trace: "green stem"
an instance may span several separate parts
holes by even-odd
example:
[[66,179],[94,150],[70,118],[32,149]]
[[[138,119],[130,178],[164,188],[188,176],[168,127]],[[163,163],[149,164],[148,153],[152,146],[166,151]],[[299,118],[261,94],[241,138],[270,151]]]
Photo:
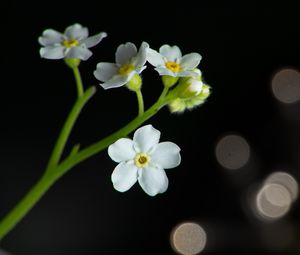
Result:
[[161,100],[164,100],[169,90],[169,88],[165,87],[164,88],[158,100],[159,103]]
[[0,225],[0,240],[20,221],[37,202],[43,195],[51,186],[55,181],[56,179],[49,175],[44,175],[32,188],[27,194],[17,205],[1,222]]
[[75,156],[71,156],[65,159],[58,167],[57,172],[60,176],[67,172],[70,169],[79,163],[88,158],[100,152],[106,148],[120,138],[125,137],[134,130],[138,127],[144,122],[154,115],[166,104],[165,100],[158,101],[140,116],[137,117],[125,126],[114,133],[97,142],[82,150],[78,152]]
[[87,102],[92,96],[95,92],[95,87],[90,87],[90,88],[86,90],[82,97],[78,98],[67,118],[65,123],[58,138],[47,166],[47,171],[57,165],[60,159],[65,146],[71,131],[80,113],[84,106]]
[[144,112],[144,105],[142,93],[140,89],[136,91],[137,98],[138,102],[138,110],[139,108],[138,116],[141,116]]
[[[126,136],[159,111],[170,99],[167,97],[160,97],[160,99],[141,115],[137,117],[125,126],[119,130],[105,138],[78,152],[79,147],[75,146],[67,158],[58,165],[54,164],[58,160],[53,160],[52,167],[48,167],[46,172],[37,184],[33,186],[29,192],[16,206],[0,223],[0,240],[22,219],[52,185],[57,180],[73,167],[84,160],[92,156],[106,148],[118,139]],[[94,90],[90,88],[79,101],[83,103],[81,104],[77,101],[75,105],[84,105],[88,98],[92,95]],[[58,149],[54,150],[56,155],[53,159],[58,159],[65,143],[61,143],[61,145],[57,145]],[[66,122],[74,120],[71,113]],[[61,139],[66,141],[67,136],[61,135]],[[80,107],[78,106],[71,109],[77,112],[74,108]],[[67,134],[69,132],[63,131]],[[68,127],[67,130],[71,130]]]
[[72,68],[74,75],[76,83],[78,98],[82,97],[84,92],[83,87],[81,76],[79,70],[79,68],[77,67],[72,67]]

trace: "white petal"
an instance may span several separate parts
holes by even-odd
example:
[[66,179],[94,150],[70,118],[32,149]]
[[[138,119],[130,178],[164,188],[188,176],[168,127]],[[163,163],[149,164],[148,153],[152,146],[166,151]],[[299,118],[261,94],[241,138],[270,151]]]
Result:
[[121,162],[123,163],[118,164],[116,168],[114,170],[111,176],[111,179],[113,183],[114,188],[120,192],[124,192],[131,188],[136,182],[137,181],[138,169],[133,163],[127,163]]
[[135,158],[136,153],[133,146],[133,142],[131,139],[125,138],[121,138],[114,143],[109,146],[108,149],[108,153],[112,160],[113,160],[118,163],[122,161],[127,161]]
[[151,158],[151,163],[152,163],[164,169],[173,168],[179,165],[181,161],[180,150],[180,149],[175,143],[169,142],[162,142],[157,145],[154,149],[150,156]]
[[136,70],[140,70],[136,72],[140,73],[142,69],[143,70],[144,70],[143,66],[145,65],[147,59],[146,56],[147,48],[149,48],[149,47],[148,43],[144,42],[143,41],[138,52],[136,56],[134,57],[133,58],[132,64],[136,67]]
[[200,54],[196,53],[191,53],[182,57],[181,62],[180,60],[180,65],[185,69],[190,70],[195,68],[199,65],[201,58],[202,58]]
[[80,40],[84,39],[88,37],[88,29],[84,27],[77,23],[77,24],[72,25],[66,28],[65,33],[64,33],[67,37],[69,39],[75,39]]
[[181,71],[177,73],[177,76],[180,77],[186,77],[191,76],[195,77],[200,75],[196,72],[194,71]]
[[112,77],[113,78],[109,80],[101,84],[100,84],[104,89],[108,89],[120,87],[124,85],[130,80],[129,77],[129,76],[120,75],[116,75]]
[[64,47],[60,46],[56,46],[52,47],[48,46],[40,49],[40,55],[42,58],[51,59],[60,59],[64,58]]
[[78,46],[79,47],[73,47],[69,49],[66,55],[67,58],[75,58],[83,60],[87,60],[88,58],[92,56],[92,52],[88,49],[87,48]]
[[61,43],[63,40],[63,34],[52,29],[48,29],[44,31],[41,37],[38,38],[39,43],[44,46],[48,46],[53,45],[57,43]]
[[94,72],[94,76],[99,80],[105,82],[111,79],[112,79],[112,77],[116,75],[118,71],[118,67],[117,65],[113,63],[101,62],[102,63],[98,63],[97,66],[96,70]]
[[162,169],[151,166],[148,166],[148,167],[141,169],[139,172],[138,182],[142,188],[148,195],[153,196],[157,195],[158,193],[162,193],[166,191],[168,187],[168,179],[164,170]]
[[174,77],[178,76],[176,75],[178,74],[173,72],[167,68],[163,67],[158,67],[154,69],[161,75],[166,75]]
[[125,43],[127,44],[122,44],[117,48],[116,55],[116,63],[122,65],[128,63],[131,59],[132,57],[136,56],[137,52],[137,48],[136,47],[133,43],[129,42]]
[[162,56],[163,56],[169,61],[174,61],[174,63],[177,59],[181,59],[182,54],[178,46],[172,46],[172,47],[168,45],[164,45],[160,47],[159,52]]
[[158,144],[160,137],[160,131],[156,129],[151,125],[146,125],[136,130],[133,137],[134,145],[136,149],[137,150],[145,153],[149,152],[152,148]]
[[147,61],[152,65],[156,67],[159,66],[164,66],[165,63],[164,62],[162,55],[156,51],[150,48],[148,48],[147,51]]
[[87,49],[88,48],[92,47],[98,44],[101,40],[107,36],[108,35],[104,32],[102,32],[98,34],[87,38],[81,41],[81,43],[86,45]]

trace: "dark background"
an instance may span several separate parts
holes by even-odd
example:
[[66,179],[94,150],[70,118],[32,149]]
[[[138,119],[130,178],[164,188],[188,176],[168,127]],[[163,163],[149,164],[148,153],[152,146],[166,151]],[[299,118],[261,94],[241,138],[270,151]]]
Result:
[[[1,243],[2,248],[15,255],[152,254],[174,254],[169,243],[169,235],[175,225],[184,221],[197,221],[206,230],[208,241],[205,254],[300,254],[299,203],[295,203],[288,215],[280,223],[266,224],[254,219],[243,206],[247,189],[276,169],[283,169],[292,173],[295,178],[300,181],[299,133],[300,123],[299,103],[289,106],[279,103],[272,95],[270,80],[275,71],[286,66],[298,69],[300,65],[300,18],[296,6],[285,1],[279,4],[272,3],[263,5],[250,1],[239,3],[204,1],[163,2],[141,1],[137,4],[127,1],[119,2],[42,2],[32,5],[12,1],[1,6],[1,103],[0,148],[1,152],[0,169],[0,219],[6,214],[40,177],[45,166],[60,128],[76,97],[74,78],[62,61],[41,60],[38,53],[40,46],[36,40],[47,27],[61,31],[76,22],[88,27],[91,35],[104,30],[109,34],[99,45],[92,49],[94,55],[80,66],[85,85],[97,85],[97,93],[83,111],[70,138],[67,150],[78,141],[83,147],[96,141],[121,127],[134,117],[137,111],[135,95],[124,88],[105,91],[100,87],[92,74],[98,61],[114,62],[115,50],[119,44],[130,41],[139,46],[142,41],[148,42],[152,48],[157,49],[163,44],[178,45],[184,53],[199,52],[203,58],[199,66],[207,83],[211,85],[213,93],[204,106],[181,115],[170,114],[167,108],[163,109],[148,122],[162,132],[161,141],[171,140],[182,148],[182,164],[175,169],[167,170],[170,184],[166,193],[153,197],[146,195],[137,184],[125,194],[114,190],[110,179],[111,173],[116,165],[104,151],[77,166],[54,185],[35,207]],[[249,142],[252,152],[250,162],[244,170],[232,172],[223,169],[216,161],[214,153],[216,143],[221,136],[231,132],[241,134]],[[150,66],[143,73],[144,81],[143,90],[146,106],[150,106],[157,98],[162,88],[160,78]],[[294,240],[287,245],[276,249],[271,246],[283,237],[286,224],[293,228]]]

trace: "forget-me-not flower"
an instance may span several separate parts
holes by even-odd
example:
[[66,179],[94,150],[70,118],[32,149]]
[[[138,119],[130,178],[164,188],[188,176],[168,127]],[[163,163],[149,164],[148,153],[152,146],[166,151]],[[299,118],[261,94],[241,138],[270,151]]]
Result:
[[146,60],[146,50],[149,46],[148,43],[144,42],[141,45],[139,51],[133,43],[129,42],[120,45],[117,49],[115,56],[116,63],[112,63],[102,62],[98,63],[95,71],[94,72],[94,76],[99,80],[103,82],[99,84],[105,89],[115,88],[123,86],[131,80],[135,74],[139,74],[147,67],[145,66]]
[[38,39],[39,43],[43,46],[40,50],[40,57],[48,59],[55,59],[72,58],[76,59],[87,60],[93,53],[88,49],[98,44],[103,38],[108,35],[104,32],[100,33],[90,37],[88,37],[89,33],[87,28],[77,23],[68,27],[67,27],[64,33],[61,33],[55,30],[51,29],[46,29],[43,33]]
[[148,195],[153,196],[166,191],[168,187],[168,179],[164,170],[165,169],[173,168],[179,165],[181,160],[180,149],[177,145],[171,142],[165,142],[159,143],[160,136],[160,132],[151,125],[146,125],[136,130],[132,140],[128,138],[121,138],[108,147],[108,155],[116,162],[119,163],[113,171],[111,178],[115,189],[121,192],[127,191],[129,189],[137,182]]

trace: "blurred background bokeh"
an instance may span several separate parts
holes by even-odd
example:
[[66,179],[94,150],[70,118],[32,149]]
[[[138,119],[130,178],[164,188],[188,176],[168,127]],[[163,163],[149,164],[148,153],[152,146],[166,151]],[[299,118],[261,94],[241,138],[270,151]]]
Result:
[[[115,164],[104,151],[77,166],[54,185],[34,208],[0,244],[3,251],[16,255],[160,254],[300,254],[300,211],[298,195],[298,185],[300,181],[300,43],[299,30],[300,18],[297,7],[287,1],[262,5],[253,1],[241,1],[237,3],[206,1],[142,1],[138,3],[106,1],[76,3],[71,1],[34,3],[11,1],[1,4],[1,91],[0,110],[1,114],[0,137],[0,219],[8,212],[41,176],[60,128],[76,97],[74,78],[63,62],[40,59],[37,39],[46,27],[60,31],[77,22],[89,28],[91,35],[101,31],[108,32],[108,37],[92,50],[94,55],[80,66],[85,86],[97,85],[97,93],[83,111],[73,131],[67,149],[79,141],[83,148],[123,126],[137,114],[136,96],[125,88],[103,91],[92,74],[99,61],[113,62],[117,45],[130,41],[138,45],[144,40],[157,50],[163,44],[178,45],[184,54],[197,51],[203,56],[199,66],[205,80],[212,88],[212,94],[203,106],[180,115],[172,114],[165,108],[147,122],[162,132],[161,141],[173,141],[182,148],[182,162],[179,167],[167,171],[170,184],[166,193],[151,198],[136,185],[126,193],[120,193],[113,189],[110,177]],[[156,100],[162,88],[159,75],[150,66],[143,73],[143,91],[146,107]]]

